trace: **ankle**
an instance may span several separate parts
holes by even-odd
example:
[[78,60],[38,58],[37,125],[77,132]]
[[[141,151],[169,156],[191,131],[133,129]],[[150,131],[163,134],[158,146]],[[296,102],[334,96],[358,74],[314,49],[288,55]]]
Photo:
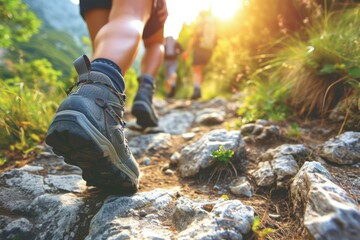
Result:
[[125,83],[121,70],[118,65],[115,64],[115,63],[108,59],[102,58],[97,58],[91,62],[91,70],[103,73],[109,77],[117,90],[122,93],[124,93],[125,89]]
[[140,87],[141,86],[152,86],[150,87],[155,88],[155,81],[153,77],[151,75],[147,74],[144,74],[140,75],[137,79]]

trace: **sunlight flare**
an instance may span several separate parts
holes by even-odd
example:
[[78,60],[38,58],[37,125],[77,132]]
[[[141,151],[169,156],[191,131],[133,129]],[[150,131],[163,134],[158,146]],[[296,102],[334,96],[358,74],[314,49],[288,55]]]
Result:
[[213,15],[217,17],[222,20],[227,20],[231,18],[240,10],[243,5],[243,0],[210,0],[210,1],[209,5],[212,11]]

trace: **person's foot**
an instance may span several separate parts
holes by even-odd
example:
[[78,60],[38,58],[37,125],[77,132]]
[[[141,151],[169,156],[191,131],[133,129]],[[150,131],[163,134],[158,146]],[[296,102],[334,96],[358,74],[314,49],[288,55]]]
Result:
[[175,96],[176,90],[176,86],[172,85],[170,88],[170,90],[167,95],[167,98],[173,98]]
[[198,87],[194,87],[194,91],[191,97],[191,100],[196,100],[200,98],[201,98],[201,89]]
[[158,117],[152,103],[152,99],[154,92],[155,87],[154,86],[154,82],[153,78],[149,75],[142,75],[138,78],[139,86],[136,96],[135,96],[131,112],[137,119],[137,124],[143,127],[154,127],[158,126]]
[[96,186],[113,192],[130,193],[136,192],[138,188],[139,170],[137,163],[129,149],[124,134],[124,128],[125,124],[122,119],[124,108],[125,95],[117,90],[109,77],[103,73],[96,71],[92,71],[89,59],[84,55],[76,60],[74,63],[76,69],[79,74],[79,81],[68,90],[70,92],[73,88],[77,87],[77,89],[69,94],[63,101],[59,107],[49,127],[45,142],[52,147],[55,154],[64,156],[65,162],[70,164],[79,166],[82,170],[82,174],[88,185]]

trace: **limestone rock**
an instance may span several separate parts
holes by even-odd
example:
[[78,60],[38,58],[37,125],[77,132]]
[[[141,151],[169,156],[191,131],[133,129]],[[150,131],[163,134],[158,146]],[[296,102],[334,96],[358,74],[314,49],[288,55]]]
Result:
[[223,129],[214,130],[205,135],[197,141],[185,147],[181,151],[181,157],[179,163],[179,170],[182,177],[187,177],[196,175],[200,170],[201,168],[205,168],[213,165],[215,160],[211,157],[211,153],[218,149],[222,145],[225,150],[231,149],[235,152],[235,156],[239,157],[241,155],[245,152],[244,143],[238,131],[227,131]]
[[157,189],[149,192],[139,193],[135,195],[119,197],[113,196],[108,198],[98,213],[94,217],[91,222],[88,236],[86,238],[87,240],[104,239],[169,239],[172,234],[170,230],[163,226],[159,218],[167,213],[166,210],[174,200],[176,192]]
[[253,187],[246,177],[241,177],[234,180],[230,183],[230,190],[233,194],[243,196],[250,197],[253,195],[254,191]]
[[225,111],[220,110],[212,108],[207,108],[197,112],[195,122],[199,124],[208,125],[215,125],[224,122],[225,116],[226,115]]
[[170,144],[171,135],[167,133],[160,133],[158,134],[148,134],[135,137],[130,140],[129,145],[130,149],[135,157],[139,157],[148,152],[155,151],[161,149],[166,149],[170,146],[171,142]]
[[258,123],[251,123],[243,125],[240,130],[242,135],[243,136],[248,138],[247,142],[249,143],[257,141],[263,141],[272,139],[280,136],[281,135],[279,127],[274,125],[266,126],[267,122],[264,120],[260,120],[256,122]]
[[304,217],[304,224],[312,238],[317,240],[328,239],[347,239],[352,240],[359,239],[360,233],[360,212],[356,202],[347,194],[348,193],[333,182],[335,181],[329,172],[318,162],[306,162],[295,177],[291,187],[291,193],[294,209],[297,210],[305,208]]
[[179,135],[185,133],[191,126],[193,122],[195,117],[194,116],[191,112],[185,111],[173,111],[168,114],[159,118],[159,125],[163,130],[164,132],[176,135]]
[[360,132],[346,132],[338,136],[329,140],[323,144],[319,146],[319,155],[325,159],[333,163],[340,164],[354,164],[360,162]]
[[258,186],[270,186],[274,184],[278,187],[282,188],[286,188],[289,186],[291,179],[295,176],[299,169],[299,163],[301,164],[303,161],[308,160],[310,156],[310,152],[305,146],[301,144],[293,145],[288,144],[284,144],[274,149],[270,149],[263,154],[258,158],[259,163],[257,168],[253,171],[251,173],[254,177]]
[[221,199],[212,204],[203,205],[203,208],[208,209],[209,212],[199,211],[188,209],[185,211],[190,213],[187,222],[194,221],[185,230],[179,233],[177,239],[231,239],[243,239],[243,236],[251,231],[251,227],[254,219],[254,208],[244,205],[238,200],[230,200],[226,201]]

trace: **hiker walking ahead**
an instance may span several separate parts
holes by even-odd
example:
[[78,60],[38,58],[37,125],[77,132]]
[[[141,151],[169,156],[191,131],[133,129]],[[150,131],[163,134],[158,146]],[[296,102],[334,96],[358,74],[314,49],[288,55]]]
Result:
[[173,98],[175,94],[176,90],[176,86],[177,72],[176,74],[178,63],[178,56],[183,52],[183,48],[182,47],[172,36],[169,36],[165,38],[164,43],[165,52],[164,57],[164,68],[165,74],[166,88],[168,92],[167,95],[168,98]]
[[101,0],[80,0],[80,12],[87,24],[93,48],[93,57],[92,62],[84,55],[75,60],[74,65],[79,75],[78,80],[68,91],[69,95],[63,101],[59,107],[49,127],[46,139],[46,143],[53,147],[55,153],[64,157],[67,163],[78,165],[82,170],[83,177],[89,185],[93,185],[113,191],[122,192],[128,191],[134,192],[138,189],[139,171],[138,165],[130,151],[124,136],[124,128],[125,124],[122,118],[124,113],[125,95],[125,84],[123,76],[134,61],[141,38],[144,40],[145,50],[141,65],[141,75],[138,79],[139,87],[131,112],[137,117],[137,124],[144,126],[157,126],[157,118],[152,106],[152,97],[154,89],[154,77],[163,59],[163,28],[167,13],[165,0]]
[[201,98],[201,84],[203,81],[203,74],[204,68],[209,61],[212,55],[213,50],[216,45],[216,24],[215,19],[212,15],[210,11],[201,11],[198,17],[197,22],[194,33],[188,45],[187,49],[184,53],[184,59],[188,58],[189,53],[193,50],[192,57],[192,68],[194,84],[193,95],[192,93],[191,99],[195,100]]

